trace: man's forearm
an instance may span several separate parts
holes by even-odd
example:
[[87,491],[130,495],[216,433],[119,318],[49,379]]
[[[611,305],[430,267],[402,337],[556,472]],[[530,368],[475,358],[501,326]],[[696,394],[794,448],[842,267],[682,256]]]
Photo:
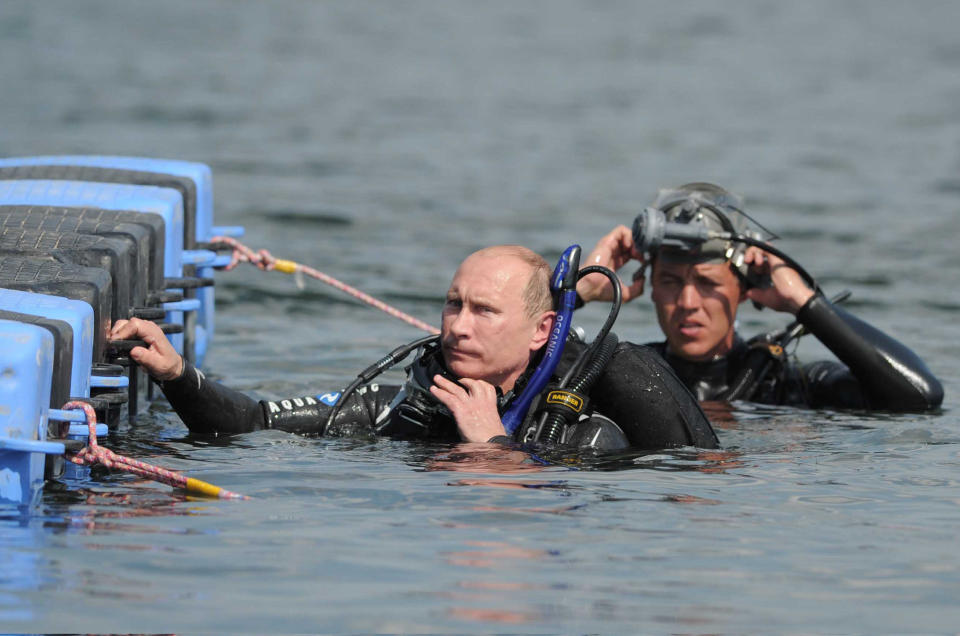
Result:
[[938,407],[944,398],[942,385],[913,351],[892,338],[837,306],[833,305],[818,293],[798,311],[797,318],[806,327],[846,365],[859,382],[870,407],[897,410],[926,410]]
[[203,434],[224,434],[229,435],[253,431],[265,427],[264,411],[260,403],[239,392],[209,380],[191,364],[185,362],[181,375],[176,379],[160,382],[160,386],[168,400],[191,432]]

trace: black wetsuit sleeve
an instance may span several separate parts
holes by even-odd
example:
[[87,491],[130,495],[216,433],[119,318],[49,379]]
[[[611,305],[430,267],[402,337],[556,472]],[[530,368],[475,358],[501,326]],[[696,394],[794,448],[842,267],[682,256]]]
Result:
[[663,358],[654,350],[646,346],[626,342],[619,344],[610,362],[591,390],[590,395],[593,408],[614,421],[623,431],[635,449],[658,449],[683,446],[695,446],[701,448],[717,448],[719,444],[716,434],[697,401]]
[[184,370],[179,378],[158,383],[161,389],[171,405],[192,433],[216,435],[220,434],[231,435],[260,429],[265,427],[264,411],[260,403],[237,391],[207,379],[205,375],[188,362],[184,361]]
[[333,393],[280,400],[265,401],[261,402],[266,418],[266,427],[300,434],[313,435],[324,434],[338,436],[371,435],[375,434],[376,424],[388,413],[391,402],[400,390],[400,386],[380,385],[374,383],[360,387],[349,396],[331,424],[330,430],[324,432],[324,425],[340,393]]
[[830,362],[815,363],[805,367],[804,372],[812,406],[862,406],[870,408],[903,411],[921,411],[937,408],[943,400],[943,387],[918,356],[907,347],[841,308],[832,304],[820,294],[816,294],[797,314],[798,321],[828,347],[846,367]]
[[[240,392],[209,380],[191,364],[185,362],[183,373],[175,380],[161,382],[160,386],[168,400],[192,433],[210,435],[230,435],[268,428],[303,434],[318,435],[324,433],[324,426],[333,404],[340,395],[336,392],[319,395],[258,402]],[[376,421],[388,408],[399,387],[371,384],[360,388],[349,396],[332,424],[330,432],[340,435],[359,433],[372,433]]]

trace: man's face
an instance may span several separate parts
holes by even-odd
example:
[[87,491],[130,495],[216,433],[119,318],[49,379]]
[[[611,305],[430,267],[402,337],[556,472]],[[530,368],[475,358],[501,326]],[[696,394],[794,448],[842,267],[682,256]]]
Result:
[[667,338],[670,351],[686,359],[694,361],[705,361],[726,353],[732,348],[734,337],[734,322],[738,305],[744,298],[739,281],[727,264],[687,264],[662,262],[659,258],[654,265],[651,297],[655,305],[660,326]]
[[531,353],[542,346],[549,331],[549,323],[543,328],[543,315],[532,318],[526,316],[522,294],[530,273],[530,266],[514,256],[496,256],[472,255],[463,262],[455,274],[447,294],[442,316],[441,340],[444,359],[448,368],[457,376],[484,380],[507,391],[511,389],[517,378],[527,367]]

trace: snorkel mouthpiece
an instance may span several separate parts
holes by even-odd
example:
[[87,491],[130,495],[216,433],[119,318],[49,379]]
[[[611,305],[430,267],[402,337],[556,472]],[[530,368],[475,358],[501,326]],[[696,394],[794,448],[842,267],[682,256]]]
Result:
[[551,289],[555,295],[556,316],[543,357],[521,394],[516,398],[501,419],[507,434],[512,436],[522,423],[533,400],[543,389],[549,381],[560,360],[569,331],[576,300],[576,290],[581,250],[580,245],[572,245],[565,250],[558,262],[551,280]]

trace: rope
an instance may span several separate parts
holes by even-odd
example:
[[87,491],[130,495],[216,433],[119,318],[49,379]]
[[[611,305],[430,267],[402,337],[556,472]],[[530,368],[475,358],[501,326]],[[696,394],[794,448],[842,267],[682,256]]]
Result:
[[70,401],[63,406],[64,410],[82,409],[85,413],[89,430],[88,444],[74,455],[67,458],[70,462],[84,466],[100,463],[108,468],[120,470],[191,492],[226,499],[249,499],[249,497],[223,489],[198,479],[186,477],[181,474],[126,457],[98,445],[96,431],[96,415],[92,405],[79,401]]
[[240,262],[249,262],[263,271],[269,271],[274,270],[289,274],[304,274],[333,287],[417,328],[432,334],[440,333],[438,329],[322,272],[308,266],[288,260],[277,259],[264,249],[255,251],[231,237],[221,236],[216,236],[210,239],[210,243],[222,243],[232,248],[231,262],[223,268],[228,271],[232,269]]

